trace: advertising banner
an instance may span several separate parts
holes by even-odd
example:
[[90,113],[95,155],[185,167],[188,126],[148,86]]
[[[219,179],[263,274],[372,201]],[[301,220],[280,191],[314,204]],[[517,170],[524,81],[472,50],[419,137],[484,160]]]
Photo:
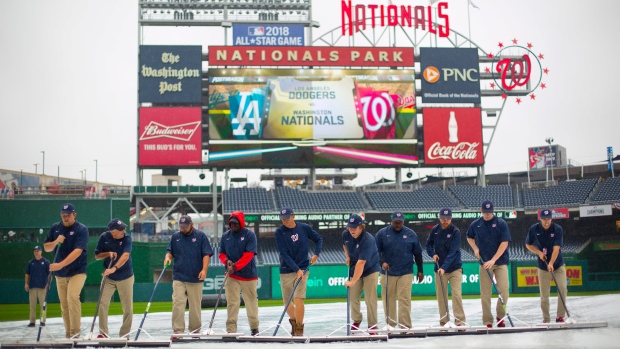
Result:
[[209,69],[209,152],[207,161],[210,165],[226,167],[307,167],[311,166],[322,167],[347,166],[366,167],[392,165],[417,165],[417,131],[414,80],[413,72],[400,71],[336,70],[237,70],[232,77],[229,70]]
[[[219,291],[225,278],[224,273],[226,269],[222,266],[210,266],[208,269],[208,273],[203,283],[203,294],[218,294]],[[257,286],[258,299],[270,299],[271,295],[271,268],[266,266],[257,266],[258,277]],[[226,293],[224,288],[222,291],[224,297],[225,293]]]
[[[539,287],[538,267],[534,266],[529,267],[517,267],[517,287]],[[582,266],[572,266],[566,265],[567,283],[568,286],[583,286],[583,279]],[[551,281],[551,286],[556,286],[555,282]]]
[[301,24],[238,24],[234,23],[232,27],[233,31],[233,46],[305,46],[304,36],[304,26]]
[[139,166],[151,167],[172,166],[199,166],[201,162],[202,120],[202,107],[154,107],[150,108],[139,108],[139,133],[138,137],[139,149]]
[[424,143],[425,165],[429,166],[442,165],[456,166],[465,165],[484,165],[481,112],[480,108],[424,108],[423,114],[424,126]]
[[306,46],[302,47],[288,46],[266,47],[244,46],[209,46],[209,66],[304,66],[325,67],[329,66],[378,67],[414,67],[414,52],[412,47],[316,47]]
[[139,103],[201,103],[202,46],[169,46],[141,45],[139,57]]
[[[568,208],[553,208],[555,209],[551,209],[552,213],[552,219],[568,219],[569,217],[569,212]],[[539,209],[537,213],[538,220],[540,220],[540,215],[541,209]]]
[[607,205],[587,206],[583,206],[579,208],[580,212],[580,217],[586,217],[607,216],[611,216],[612,214],[612,208],[611,204]]
[[557,159],[558,149],[554,144],[550,146],[546,146],[534,147],[528,148],[529,158],[529,163],[530,169],[543,169],[547,167],[558,167]]
[[481,103],[480,90],[478,53],[476,48],[440,48],[420,47],[420,69],[422,73],[421,85],[422,91],[422,103]]
[[608,166],[608,170],[612,170],[613,168],[613,157],[614,159],[613,152],[613,147],[607,147],[607,152]]

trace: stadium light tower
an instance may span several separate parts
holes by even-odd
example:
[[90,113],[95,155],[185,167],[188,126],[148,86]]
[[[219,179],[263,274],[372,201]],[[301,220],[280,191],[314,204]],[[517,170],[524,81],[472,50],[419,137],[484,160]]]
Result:
[[[554,140],[552,137],[548,137],[550,138],[546,138],[545,141],[548,145],[548,156],[550,157],[552,153],[551,151],[552,151],[551,145]],[[552,180],[554,179],[553,168],[553,157],[551,157],[551,176]],[[548,165],[547,167],[547,182],[548,180]],[[546,160],[545,163],[546,165]]]
[[45,151],[41,151],[42,155],[42,173],[44,176],[45,172]]

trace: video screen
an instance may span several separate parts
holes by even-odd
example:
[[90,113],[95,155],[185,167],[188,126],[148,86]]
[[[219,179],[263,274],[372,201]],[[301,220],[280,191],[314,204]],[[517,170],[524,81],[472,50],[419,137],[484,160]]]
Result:
[[220,167],[267,168],[292,167],[365,167],[414,166],[418,165],[414,70],[262,69],[210,69],[208,105],[209,125],[208,151],[203,158],[203,164]]

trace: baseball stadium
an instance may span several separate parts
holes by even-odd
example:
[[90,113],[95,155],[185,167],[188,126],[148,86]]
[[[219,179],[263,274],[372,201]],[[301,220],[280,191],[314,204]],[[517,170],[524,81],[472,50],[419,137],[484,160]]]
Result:
[[[322,0],[135,0],[139,9],[138,82],[136,117],[136,186],[48,174],[0,169],[0,253],[9,263],[0,270],[0,347],[5,348],[161,347],[203,348],[221,346],[301,344],[318,347],[328,342],[341,348],[412,346],[475,346],[540,347],[549,342],[563,347],[612,346],[619,339],[620,317],[614,309],[620,298],[620,197],[619,158],[611,151],[597,163],[582,164],[567,157],[567,149],[550,138],[523,150],[529,167],[519,172],[486,173],[486,158],[508,101],[528,98],[545,86],[546,71],[533,47],[514,44],[491,53],[449,25],[450,7],[447,0],[411,3],[334,1],[343,21],[317,36],[321,24],[312,15],[326,6]],[[413,230],[422,246],[422,268],[411,284],[412,327],[401,330],[389,326],[383,306],[378,307],[380,332],[372,333],[350,328],[348,253],[342,242],[352,215],[358,215],[371,236],[389,226],[398,212],[405,226]],[[24,266],[43,245],[42,256],[56,265],[59,246],[48,251],[60,211],[75,213],[88,232],[85,280],[78,297],[82,304],[80,332],[65,339],[58,287],[51,274],[45,286],[45,307],[37,308],[37,321],[27,328],[29,293],[24,291]],[[202,324],[198,331],[173,333],[170,324],[175,275],[163,262],[187,218],[214,250],[201,289]],[[226,297],[222,294],[230,268],[217,256],[237,211],[243,212],[245,227],[256,235],[256,291],[260,306],[258,335],[247,325],[245,309],[241,309],[238,331],[226,331]],[[306,335],[295,336],[282,324],[284,295],[280,275],[283,259],[277,240],[285,208],[294,211],[295,220],[306,224],[323,238],[320,253],[311,241],[307,257],[318,255],[317,261],[306,268]],[[484,215],[482,203],[491,201],[492,214],[506,223],[510,235],[507,270],[510,303],[493,291],[491,303],[500,302],[512,326],[483,324],[480,307],[481,279],[488,277],[465,232]],[[450,208],[451,223],[462,232],[458,250],[461,260],[463,306],[469,321],[465,328],[438,326],[436,261],[424,247],[445,208]],[[117,338],[114,332],[124,321],[118,292],[110,296],[110,336],[92,338],[100,329],[97,317],[107,270],[94,252],[101,249],[100,238],[117,228],[130,238],[133,273],[133,325],[129,336]],[[561,303],[570,312],[561,323],[540,323],[538,256],[527,247],[528,229],[548,216],[564,230],[561,251],[566,270],[567,298],[559,297],[554,278],[551,290],[551,313]],[[223,32],[225,45],[151,44],[145,31],[172,27],[205,27]],[[361,169],[392,170],[394,180],[382,178],[366,185],[353,185]],[[211,185],[184,185],[183,170],[195,170],[201,180],[212,176]],[[230,174],[231,170],[260,172],[259,183]],[[375,290],[381,305],[387,292],[378,283]],[[148,186],[145,173],[154,173]]]

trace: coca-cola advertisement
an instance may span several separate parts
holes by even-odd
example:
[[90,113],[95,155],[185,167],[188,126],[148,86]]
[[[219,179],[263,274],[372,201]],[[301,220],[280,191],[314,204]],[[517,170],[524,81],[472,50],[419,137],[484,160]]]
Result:
[[155,167],[170,166],[201,166],[201,142],[202,138],[201,117],[202,112],[200,107],[167,107],[154,107],[150,108],[140,108],[139,127],[139,166]]
[[484,164],[481,113],[481,108],[424,108],[423,112],[424,128],[424,149],[426,165],[445,165],[449,166],[478,165]]

